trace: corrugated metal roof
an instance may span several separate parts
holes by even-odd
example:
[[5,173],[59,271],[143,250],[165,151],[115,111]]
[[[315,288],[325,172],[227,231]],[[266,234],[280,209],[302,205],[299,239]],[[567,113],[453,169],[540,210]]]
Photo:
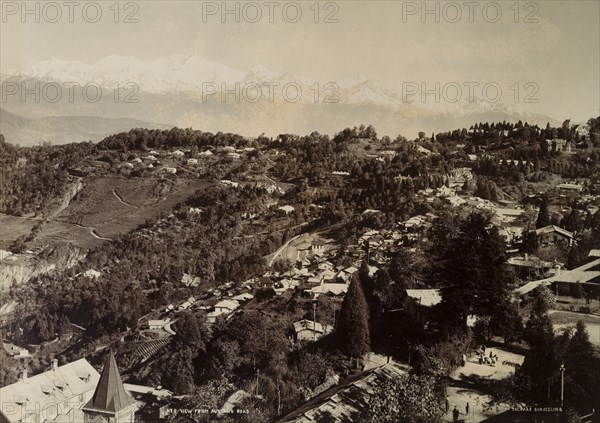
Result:
[[361,414],[368,406],[369,400],[375,389],[386,380],[396,379],[407,372],[395,363],[390,363],[350,378],[340,384],[329,389],[306,403],[280,420],[279,423],[309,423],[324,420],[337,423],[349,421],[357,421]]
[[296,333],[297,333],[303,330],[309,330],[321,333],[324,333],[323,327],[320,323],[316,323],[310,320],[304,319],[294,323],[294,329]]
[[550,225],[545,227],[537,229],[536,232],[537,235],[541,235],[556,232],[564,236],[571,238],[573,238],[573,234],[570,232],[557,226],[553,225]]
[[546,280],[542,280],[538,281],[531,281],[520,287],[515,290],[515,293],[522,295],[526,294],[543,285],[546,286],[550,284],[550,282]]
[[558,275],[556,275],[549,279],[550,281],[554,282],[577,283],[577,282],[584,283],[596,283],[600,282],[600,258],[569,271],[565,271]]
[[433,306],[441,302],[442,298],[441,295],[440,290],[436,289],[407,289],[406,292],[409,297],[413,298],[418,301],[420,305],[425,306]]

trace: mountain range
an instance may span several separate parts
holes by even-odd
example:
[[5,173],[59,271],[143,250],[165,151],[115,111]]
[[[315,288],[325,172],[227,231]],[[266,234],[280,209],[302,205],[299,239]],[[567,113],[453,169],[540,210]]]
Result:
[[[414,136],[419,131],[441,131],[470,126],[479,121],[526,121],[543,125],[549,122],[556,124],[555,120],[545,115],[525,113],[513,104],[493,103],[479,99],[462,98],[457,102],[422,102],[418,94],[407,101],[402,96],[402,89],[382,87],[363,74],[334,81],[316,81],[288,72],[277,72],[258,65],[248,70],[240,70],[194,55],[176,55],[144,62],[136,57],[109,56],[93,64],[51,58],[22,71],[3,70],[1,76],[3,93],[0,129],[7,139],[24,144],[36,144],[41,141],[62,142],[95,139],[104,134],[142,126],[154,128],[169,126],[191,127],[212,132],[234,132],[249,136],[255,136],[262,133],[273,136],[283,133],[309,133],[315,130],[332,135],[346,127],[362,123],[374,125],[380,134]],[[37,100],[33,94],[21,96],[24,88],[42,93]]]
[[54,116],[31,118],[17,115],[0,108],[0,132],[9,142],[23,146],[31,146],[43,143],[62,144],[85,141],[99,141],[112,134],[119,132],[128,131],[133,128],[167,129],[167,126],[128,118],[106,118],[94,116]]

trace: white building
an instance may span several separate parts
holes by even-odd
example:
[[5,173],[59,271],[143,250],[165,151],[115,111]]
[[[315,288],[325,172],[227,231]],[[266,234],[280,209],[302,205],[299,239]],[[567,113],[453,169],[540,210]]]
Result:
[[7,386],[0,389],[0,422],[15,423],[53,421],[61,416],[72,419],[67,421],[78,421],[83,422],[83,415],[81,408],[89,401],[100,378],[100,374],[95,370],[87,360],[81,359],[59,367],[56,359],[50,370],[28,378],[27,370],[23,371],[18,382]]
[[313,341],[318,339],[324,335],[325,331],[322,325],[313,321],[305,319],[295,322],[294,325],[295,336],[297,341]]
[[278,209],[282,211],[286,214],[290,214],[290,213],[294,212],[295,208],[293,206],[289,205],[284,205],[286,206],[280,206]]
[[149,320],[148,322],[148,326],[150,330],[159,330],[163,328],[164,326],[170,322],[170,320],[160,319],[158,320]]
[[227,314],[231,313],[237,309],[240,305],[238,301],[234,300],[223,300],[214,305],[214,309],[215,307],[215,312],[219,314]]
[[178,309],[179,311],[183,310],[187,310],[190,307],[195,303],[195,298],[193,297],[191,297],[189,298],[181,304],[179,305]]
[[[54,359],[51,370],[29,377],[24,370],[18,382],[0,388],[0,423],[33,423],[68,422],[83,423],[92,422],[133,423],[138,406],[126,384],[122,382],[113,353],[109,352],[101,376],[85,358],[60,366]],[[138,387],[150,392],[154,392],[154,388]]]

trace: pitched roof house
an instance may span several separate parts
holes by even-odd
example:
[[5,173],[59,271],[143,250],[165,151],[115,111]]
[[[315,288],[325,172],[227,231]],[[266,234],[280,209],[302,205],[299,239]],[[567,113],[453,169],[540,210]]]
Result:
[[0,423],[84,423],[91,422],[134,423],[134,414],[139,406],[129,393],[151,395],[158,398],[172,395],[170,391],[143,386],[123,384],[111,349],[107,358],[101,376],[85,358],[58,367],[58,361],[54,359],[51,370],[29,377],[25,370],[19,381],[13,384],[0,388]]
[[554,225],[549,225],[536,230],[536,234],[539,240],[542,245],[547,245],[556,244],[562,242],[566,243],[571,246],[574,237],[572,233],[566,230]]
[[303,319],[294,323],[294,329],[296,338],[298,341],[305,340],[312,341],[318,339],[326,333],[321,323],[319,323],[311,320]]
[[240,305],[238,301],[234,300],[222,300],[214,305],[215,311],[219,313],[220,314],[227,314],[232,312],[236,310]]
[[568,271],[562,271],[547,280],[552,283],[554,287],[560,294],[567,295],[574,295],[577,284],[580,284],[583,290],[595,296],[600,295],[600,258]]

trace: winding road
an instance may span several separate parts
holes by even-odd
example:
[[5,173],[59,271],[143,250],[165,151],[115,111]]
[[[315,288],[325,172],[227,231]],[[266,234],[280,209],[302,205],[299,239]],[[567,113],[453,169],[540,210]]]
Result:
[[[113,241],[113,239],[109,238],[103,237],[97,234],[96,229],[97,228],[89,226],[85,226],[75,223],[71,223],[73,225],[83,229],[88,229],[93,237],[100,240],[109,241]],[[63,222],[65,223],[69,223],[70,222]]]
[[139,207],[130,204],[124,201],[124,199],[117,193],[116,189],[112,189],[114,190],[112,191],[114,195],[118,200],[120,203],[126,206],[137,209]]

